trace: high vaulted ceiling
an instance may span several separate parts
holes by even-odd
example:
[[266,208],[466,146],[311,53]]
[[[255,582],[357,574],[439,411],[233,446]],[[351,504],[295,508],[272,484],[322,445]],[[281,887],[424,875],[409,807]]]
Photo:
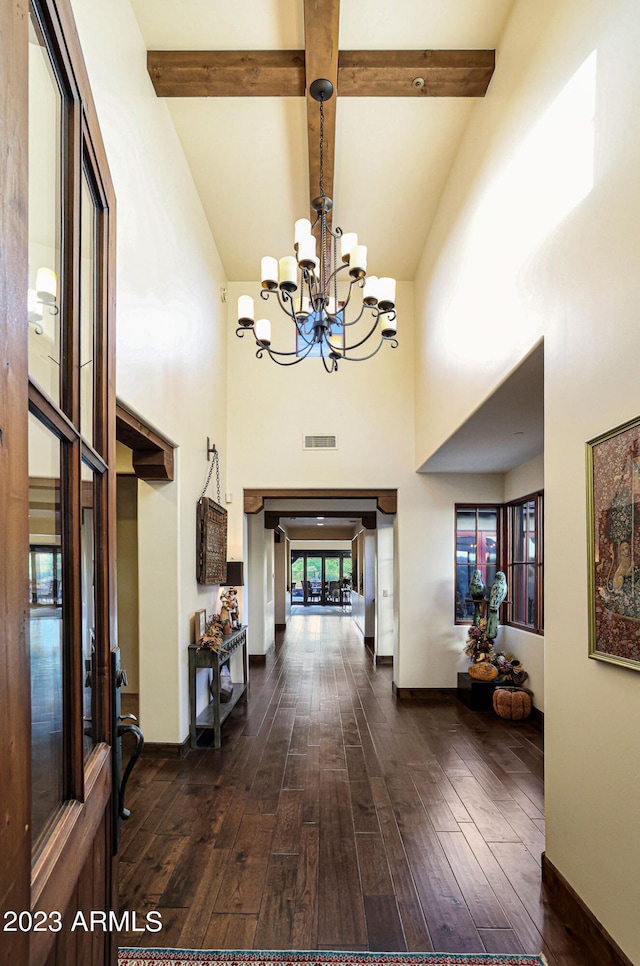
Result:
[[[309,216],[309,199],[317,194],[318,104],[302,94],[316,74],[334,79],[338,92],[326,109],[327,165],[334,205],[334,225],[358,233],[360,244],[367,244],[369,272],[412,280],[452,163],[476,99],[490,80],[494,48],[499,71],[499,40],[514,0],[341,0],[195,0],[131,0],[148,51],[195,51],[201,56],[149,54],[149,70],[158,91],[163,92],[187,158],[229,280],[258,279],[261,256],[292,254],[294,220]],[[335,163],[330,163],[335,117]],[[423,88],[412,84],[417,77],[425,78]]]

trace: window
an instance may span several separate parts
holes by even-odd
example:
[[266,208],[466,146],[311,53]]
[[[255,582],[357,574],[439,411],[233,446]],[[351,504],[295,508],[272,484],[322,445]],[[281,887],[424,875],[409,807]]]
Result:
[[542,536],[543,514],[543,493],[539,492],[507,505],[507,542],[508,550],[507,577],[510,603],[507,623],[542,633],[544,625],[543,618],[543,543]]
[[[316,313],[310,313],[306,319],[299,321],[296,333],[296,354],[299,356],[307,356],[312,357],[321,355],[320,343],[316,343],[309,347],[314,337],[314,326],[318,317]],[[328,336],[338,340],[338,344],[344,347],[344,341],[345,329],[342,310],[340,310],[336,316],[336,321],[329,328]]]
[[495,505],[485,506],[456,505],[455,614],[455,623],[463,623],[470,622],[473,616],[473,604],[470,598],[470,584],[474,570],[479,569],[488,588],[494,583],[499,555],[499,531],[500,507]]
[[[544,628],[543,613],[543,493],[540,491],[505,505],[456,505],[455,584],[455,623],[469,623],[473,616],[473,604],[470,598],[470,584],[474,570],[480,570],[488,593],[494,581],[497,569],[505,572],[508,586],[508,597],[502,622],[541,634]],[[499,538],[504,524],[505,531],[502,546]]]

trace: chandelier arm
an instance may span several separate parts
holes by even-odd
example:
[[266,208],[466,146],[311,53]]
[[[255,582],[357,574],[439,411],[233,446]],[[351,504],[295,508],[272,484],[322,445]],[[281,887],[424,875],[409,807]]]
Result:
[[[327,286],[334,281],[337,283],[337,275],[341,272],[349,268],[349,264],[343,262],[335,267],[333,271],[330,275],[327,280]],[[352,280],[350,283],[350,290],[353,286],[353,284],[358,280]],[[335,260],[335,253],[334,258]],[[335,239],[334,242],[335,245]]]
[[[295,323],[296,319],[294,299],[291,294],[285,291],[278,289],[277,292],[277,297],[279,305],[283,312],[291,318]],[[289,303],[290,308],[286,306]]]
[[[358,348],[368,341],[374,333],[377,327],[380,317],[378,313],[375,318],[373,325],[367,334],[359,341],[348,347],[350,351],[351,350]],[[381,339],[383,338],[381,335]]]
[[[347,361],[365,361],[371,358],[377,354],[382,346],[383,343],[388,340],[381,336],[379,342],[377,346],[370,354],[360,357],[356,357],[346,354],[347,351],[351,351],[351,349],[347,349],[342,357]],[[359,346],[363,343],[358,343]]]
[[327,373],[331,373],[337,369],[337,364],[336,360],[332,360],[331,365],[328,364],[326,359],[323,354],[322,359],[324,368]]
[[[374,311],[372,307],[368,306],[363,303],[361,307],[358,315],[354,317],[351,321],[344,321],[343,324],[345,327],[354,325],[361,321],[366,310]],[[344,306],[342,311],[344,312],[348,306],[348,302],[345,302]]]
[[256,339],[256,345],[260,346],[259,351],[267,351],[271,356],[276,355],[281,357],[294,356],[298,356],[298,358],[305,358],[312,347],[314,343],[309,343],[303,354],[299,354],[297,350],[286,352],[277,350],[267,346]]
[[[261,358],[266,351],[273,362],[281,366],[289,366],[294,365],[302,361],[307,356],[311,349],[312,344],[307,348],[303,354],[299,355],[295,352],[291,353],[282,353],[272,349],[261,343],[257,342],[259,348],[256,354],[256,358]],[[289,356],[292,355],[297,355],[297,358],[288,362],[282,362],[275,356]]]
[[305,345],[312,346],[317,343],[314,336],[312,336],[309,339],[301,328],[296,324],[298,333],[302,340],[304,341]]
[[320,353],[325,371],[328,373],[330,373],[337,370],[337,359],[332,359],[330,364],[328,364],[327,359],[324,353],[325,341],[324,338],[320,344]]

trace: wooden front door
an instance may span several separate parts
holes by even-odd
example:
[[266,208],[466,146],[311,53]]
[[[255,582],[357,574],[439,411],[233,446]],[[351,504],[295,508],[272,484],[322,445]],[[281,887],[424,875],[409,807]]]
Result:
[[3,749],[0,755],[0,894],[2,898],[0,962],[33,966],[114,966],[118,939],[108,917],[115,904],[113,730],[114,701],[111,662],[115,646],[115,420],[113,316],[114,197],[93,104],[68,0],[0,0],[0,140],[3,146],[0,187],[0,717]]

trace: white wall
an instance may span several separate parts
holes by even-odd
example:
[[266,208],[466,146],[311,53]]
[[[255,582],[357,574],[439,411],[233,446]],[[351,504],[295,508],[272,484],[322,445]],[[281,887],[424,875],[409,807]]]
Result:
[[397,636],[397,628],[394,616],[394,517],[378,512],[377,517],[376,544],[376,588],[375,592],[376,606],[376,629],[375,652],[376,656],[386,656],[393,655]]
[[287,563],[288,541],[282,536],[280,542],[274,544],[274,621],[275,625],[286,625],[287,617]]
[[247,557],[248,565],[245,571],[245,588],[247,604],[246,609],[248,654],[265,655],[275,641],[274,568],[274,531],[264,527],[264,512],[247,516]]
[[117,568],[118,590],[117,606],[118,636],[121,653],[121,666],[127,670],[128,684],[123,690],[139,694],[139,640],[138,575],[137,477],[130,475],[118,475],[117,482]]
[[[534,4],[517,1],[499,50],[497,70],[486,99],[478,104],[441,203],[437,221],[422,262],[415,293],[419,335],[416,356],[418,384],[417,458],[422,461],[467,417],[542,336],[545,355],[545,580],[547,855],[633,962],[639,962],[640,852],[637,812],[640,790],[637,738],[640,728],[640,674],[588,660],[585,441],[640,413],[637,361],[640,348],[640,248],[636,237],[640,213],[640,64],[640,16],[633,0],[541,0]],[[450,401],[445,410],[434,408],[439,397]]]
[[140,700],[147,741],[181,742],[188,732],[187,651],[195,609],[218,610],[217,588],[201,588],[196,584],[194,536],[196,503],[207,475],[206,436],[210,436],[221,453],[224,492],[226,463],[226,329],[218,290],[225,284],[224,272],[165,102],[155,96],[146,68],[146,51],[128,0],[71,0],[105,144],[117,201],[117,392],[122,401],[178,446],[175,483],[141,484],[139,493],[140,591]]
[[[275,365],[267,358],[258,361],[248,335],[241,339],[230,333],[228,344],[228,371],[242,375],[243,384],[251,387],[251,393],[234,393],[233,410],[234,433],[229,435],[229,487],[239,495],[243,488],[316,488],[320,487],[357,488],[397,488],[399,492],[418,488],[414,468],[413,327],[413,286],[404,282],[398,285],[398,350],[385,345],[377,356],[365,364],[342,362],[338,373],[326,375],[319,360],[311,359],[285,370]],[[259,295],[259,282],[229,283],[229,331],[235,330],[237,298],[241,294]],[[339,448],[335,451],[302,451],[302,438],[304,434],[338,434]],[[232,541],[239,540],[242,532],[242,510],[235,496],[230,523]],[[288,322],[271,311],[274,339],[286,336]],[[414,560],[400,558],[398,565],[402,571],[414,569]],[[260,307],[268,316],[270,304],[260,302]],[[405,629],[409,641],[412,629],[408,620]]]
[[[502,631],[501,646],[503,650],[513,653],[521,662],[528,674],[525,686],[534,692],[533,700],[535,708],[545,711],[544,692],[544,636],[528,632],[515,627],[505,626]],[[504,502],[514,501],[544,489],[544,457],[539,456],[506,473],[504,477]]]
[[[411,566],[399,572],[399,637],[398,660],[394,662],[394,681],[401,688],[455,688],[457,671],[465,671],[469,661],[464,654],[467,632],[466,626],[454,624],[455,503],[501,503],[505,484],[501,474],[415,474],[415,485],[399,496],[397,539],[400,560],[411,560]],[[497,640],[500,645],[504,628],[500,628]],[[407,637],[407,624],[411,629],[411,636]]]

